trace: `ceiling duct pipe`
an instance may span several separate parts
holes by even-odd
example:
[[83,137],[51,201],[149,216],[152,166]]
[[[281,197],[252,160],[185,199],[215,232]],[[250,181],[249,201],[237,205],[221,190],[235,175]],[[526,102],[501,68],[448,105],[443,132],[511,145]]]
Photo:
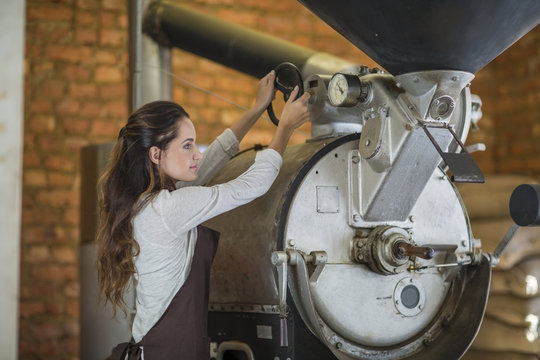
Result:
[[156,1],[149,4],[143,19],[143,31],[161,45],[167,47],[176,47],[202,57],[252,76],[259,78],[263,76],[283,62],[291,62],[299,68],[304,78],[312,74],[331,74],[357,65],[355,65],[326,53],[317,52],[239,25],[233,24],[180,5],[161,1]]

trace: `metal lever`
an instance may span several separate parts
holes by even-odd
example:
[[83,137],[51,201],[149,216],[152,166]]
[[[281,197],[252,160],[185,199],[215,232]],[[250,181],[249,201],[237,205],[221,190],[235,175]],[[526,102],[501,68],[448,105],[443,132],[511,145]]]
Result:
[[496,266],[499,262],[503,252],[516,234],[520,227],[529,226],[540,226],[540,185],[522,184],[515,188],[511,196],[509,206],[510,210],[510,214],[514,222],[513,223],[493,253],[488,255],[492,266]]
[[423,128],[426,134],[451,171],[452,173],[451,180],[455,182],[484,183],[485,179],[483,174],[468,152],[464,145],[450,127],[445,127],[452,135],[457,143],[462,149],[462,153],[456,153],[444,152],[440,147],[428,129],[424,124]]
[[469,265],[475,263],[479,263],[482,258],[473,253],[459,253],[455,255],[454,261],[446,263],[420,266],[413,266],[409,267],[410,272],[411,271],[423,270],[428,269],[449,268],[462,266]]
[[278,287],[280,319],[280,347],[288,347],[287,313],[288,309],[286,300],[287,292],[288,270],[288,265],[296,265],[299,263],[309,263],[316,266],[309,279],[309,282],[316,283],[327,261],[327,254],[323,251],[314,251],[307,255],[294,250],[285,251],[275,251],[272,253],[271,260],[272,264],[276,267],[278,274]]
[[399,241],[395,246],[395,250],[400,258],[413,256],[415,257],[419,257],[423,259],[429,260],[433,258],[435,252],[434,249],[426,246],[416,246],[411,244],[404,241]]

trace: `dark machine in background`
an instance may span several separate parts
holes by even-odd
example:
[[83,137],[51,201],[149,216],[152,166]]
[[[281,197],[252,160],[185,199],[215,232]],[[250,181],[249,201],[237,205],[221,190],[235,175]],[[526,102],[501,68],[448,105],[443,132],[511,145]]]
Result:
[[[259,78],[285,61],[300,69],[304,90],[310,92],[312,136],[305,144],[290,146],[285,152],[282,171],[267,194],[249,204],[209,221],[208,225],[221,232],[220,248],[214,264],[211,282],[209,327],[212,344],[210,351],[215,359],[297,360],[340,359],[460,359],[474,339],[482,321],[489,293],[491,270],[520,226],[540,225],[540,187],[532,186],[517,189],[510,209],[515,222],[496,249],[489,253],[482,250],[481,242],[474,237],[466,210],[453,182],[482,183],[484,178],[463,144],[471,127],[481,116],[479,98],[470,93],[469,85],[478,71],[540,22],[540,3],[536,1],[488,0],[338,1],[309,0],[300,2],[377,62],[383,70],[346,62],[329,54],[316,52],[191,10],[174,3],[150,1],[142,19],[144,32],[163,48],[177,47]],[[230,161],[211,183],[220,183],[236,177],[252,163],[256,149],[244,152]]]

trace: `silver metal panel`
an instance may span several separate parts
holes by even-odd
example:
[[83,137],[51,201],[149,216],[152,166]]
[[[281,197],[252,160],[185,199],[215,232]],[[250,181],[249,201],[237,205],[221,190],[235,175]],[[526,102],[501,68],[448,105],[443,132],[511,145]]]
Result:
[[339,189],[337,186],[316,186],[317,202],[317,213],[338,213],[340,208]]
[[[321,140],[307,144],[288,147],[284,155],[282,168],[277,178],[269,191],[263,196],[247,204],[208,221],[205,225],[220,232],[221,236],[217,254],[214,261],[211,275],[210,298],[210,304],[227,304],[236,303],[266,305],[275,305],[279,304],[276,281],[274,277],[274,267],[271,262],[271,255],[277,248],[278,231],[277,227],[287,194],[293,182],[304,164],[318,151],[324,147],[327,142]],[[252,164],[255,154],[252,150],[243,153],[232,159],[218,175],[212,179],[211,184],[222,183],[237,176],[247,169]]]
[[[387,346],[404,341],[418,333],[434,319],[446,297],[449,284],[445,282],[443,273],[432,269],[410,275],[406,273],[390,276],[377,274],[365,266],[352,263],[350,256],[351,243],[356,231],[348,225],[348,216],[347,212],[333,213],[321,213],[317,211],[317,190],[322,186],[340,188],[340,203],[346,203],[350,195],[347,191],[348,152],[355,148],[355,141],[338,148],[324,156],[308,173],[296,193],[288,215],[285,239],[290,243],[293,239],[294,249],[307,253],[323,249],[328,254],[328,261],[316,285],[311,288],[317,310],[330,327],[344,337],[360,343],[375,346]],[[417,245],[456,245],[459,253],[471,250],[470,231],[466,215],[452,185],[441,170],[437,170],[432,176],[412,210],[414,222],[409,222],[410,231]],[[421,283],[427,295],[426,306],[417,316],[407,317],[397,311],[392,296],[394,289],[404,277],[410,277]],[[425,265],[434,261],[416,260]]]

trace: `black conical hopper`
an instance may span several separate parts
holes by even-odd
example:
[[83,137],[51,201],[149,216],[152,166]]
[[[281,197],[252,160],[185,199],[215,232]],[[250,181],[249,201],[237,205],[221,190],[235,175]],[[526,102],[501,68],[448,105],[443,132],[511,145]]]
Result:
[[387,71],[394,75],[423,70],[455,70],[466,71],[474,74],[537,25],[540,20],[540,0],[298,0],[305,6],[369,56]]

